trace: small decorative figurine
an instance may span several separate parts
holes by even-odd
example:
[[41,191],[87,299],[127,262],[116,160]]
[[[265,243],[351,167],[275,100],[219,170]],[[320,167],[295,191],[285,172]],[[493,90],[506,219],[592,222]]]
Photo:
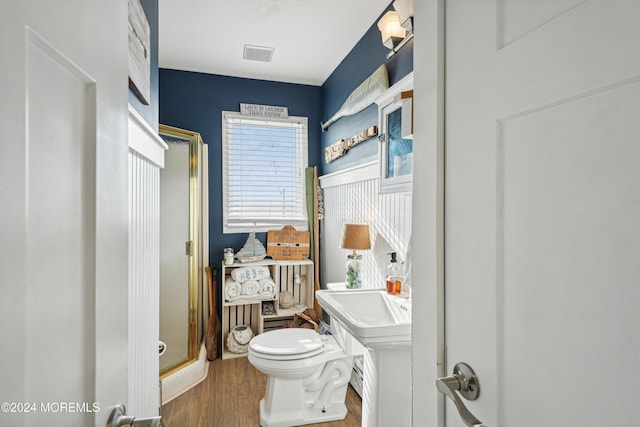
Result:
[[267,316],[268,315],[273,315],[274,313],[274,306],[272,302],[264,302],[262,307],[263,311],[263,315]]
[[280,293],[279,304],[281,308],[287,309],[292,307],[294,303],[294,301],[292,293],[288,291],[284,291]]
[[255,232],[251,232],[248,237],[247,241],[241,250],[237,253],[236,258],[242,263],[255,262],[260,261],[265,258],[266,254],[266,250],[263,245],[255,236]]
[[234,262],[234,252],[233,248],[224,248],[224,264],[227,265],[232,265]]

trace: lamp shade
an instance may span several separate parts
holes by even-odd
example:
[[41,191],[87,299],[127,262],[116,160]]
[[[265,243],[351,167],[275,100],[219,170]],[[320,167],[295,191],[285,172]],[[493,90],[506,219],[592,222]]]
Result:
[[395,0],[393,3],[393,8],[398,12],[399,16],[399,20],[403,28],[408,30],[412,30],[411,18],[414,16],[414,0]]
[[379,21],[377,25],[381,33],[382,41],[385,46],[391,49],[397,41],[402,40],[406,35],[406,30],[401,26],[399,14],[395,11],[387,11]]
[[345,249],[362,250],[371,248],[368,224],[360,223],[344,223],[342,233],[340,247]]

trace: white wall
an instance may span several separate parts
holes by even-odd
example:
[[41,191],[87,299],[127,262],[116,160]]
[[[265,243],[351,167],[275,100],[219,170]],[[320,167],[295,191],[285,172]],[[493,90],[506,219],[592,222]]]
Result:
[[[363,222],[369,224],[372,247],[378,232],[387,241],[392,249],[398,253],[399,262],[403,260],[411,234],[411,192],[379,194],[379,170],[377,161],[320,177],[320,184],[324,194],[325,219],[321,223],[321,281],[324,287],[328,282],[345,282],[345,259],[350,251],[340,248],[341,231],[344,222]],[[358,251],[362,256],[363,288],[379,288],[385,286],[385,268],[391,258],[385,255],[383,263],[380,267],[374,259],[373,250]]]

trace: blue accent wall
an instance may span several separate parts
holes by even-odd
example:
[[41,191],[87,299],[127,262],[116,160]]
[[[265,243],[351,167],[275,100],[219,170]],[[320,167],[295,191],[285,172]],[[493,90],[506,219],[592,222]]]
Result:
[[157,131],[158,127],[159,107],[158,101],[159,89],[159,82],[158,78],[159,74],[158,65],[158,31],[159,27],[158,22],[158,0],[139,0],[147,18],[150,28],[150,105],[144,105],[130,88],[129,91],[129,102],[133,107],[145,120],[149,124],[151,128]]
[[[386,64],[389,76],[389,86],[393,85],[413,70],[413,40],[411,40],[391,58],[387,60],[386,55],[389,51],[382,43],[380,32],[377,26],[378,18],[366,33],[325,82],[322,87],[323,105],[323,122],[336,113],[352,91],[356,88],[382,64]],[[333,123],[321,136],[322,163],[321,174],[326,174],[348,168],[366,162],[376,160],[378,155],[378,144],[376,138],[372,138],[354,147],[345,155],[329,164],[324,161],[324,151],[326,147],[342,139],[350,138],[365,129],[378,124],[378,110],[377,105],[373,104],[362,111],[350,116],[346,116]],[[392,8],[388,8],[381,15]]]
[[[377,159],[378,151],[377,139],[373,138],[356,146],[341,158],[327,165],[324,159],[324,148],[341,139],[348,138],[373,125],[377,125],[378,112],[375,104],[354,115],[341,118],[329,127],[325,133],[321,132],[320,123],[326,120],[337,111],[352,91],[361,83],[381,64],[386,63],[391,86],[413,70],[413,41],[408,42],[395,56],[387,60],[388,49],[382,45],[377,19],[321,87],[233,77],[167,69],[159,69],[159,122],[165,124],[200,133],[209,148],[209,188],[210,264],[217,266],[223,256],[223,248],[232,246],[237,252],[244,244],[248,234],[222,234],[222,162],[221,111],[239,111],[239,103],[287,106],[290,116],[308,116],[309,132],[309,166],[318,166],[320,175],[344,169],[365,162]],[[266,244],[266,233],[258,233],[259,240]]]
[[[210,265],[217,266],[223,256],[223,248],[230,247],[237,251],[245,244],[247,233],[233,234],[222,234],[222,149],[221,120],[222,111],[239,111],[240,103],[261,104],[287,107],[290,116],[299,116],[308,117],[309,151],[309,166],[319,166],[322,159],[320,155],[320,128],[322,100],[321,87],[241,78],[167,69],[160,69],[160,123],[200,133],[209,150],[209,187]],[[266,233],[257,233],[257,238],[266,245]]]

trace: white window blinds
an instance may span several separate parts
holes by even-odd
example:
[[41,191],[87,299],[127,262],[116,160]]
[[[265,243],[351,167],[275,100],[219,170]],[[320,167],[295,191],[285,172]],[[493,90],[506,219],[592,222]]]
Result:
[[305,186],[305,169],[308,163],[308,137],[306,117],[290,117],[285,119],[245,116],[232,112],[222,112],[223,177],[223,220],[225,233],[260,231],[278,229],[285,225],[292,225],[299,229],[307,229]]

